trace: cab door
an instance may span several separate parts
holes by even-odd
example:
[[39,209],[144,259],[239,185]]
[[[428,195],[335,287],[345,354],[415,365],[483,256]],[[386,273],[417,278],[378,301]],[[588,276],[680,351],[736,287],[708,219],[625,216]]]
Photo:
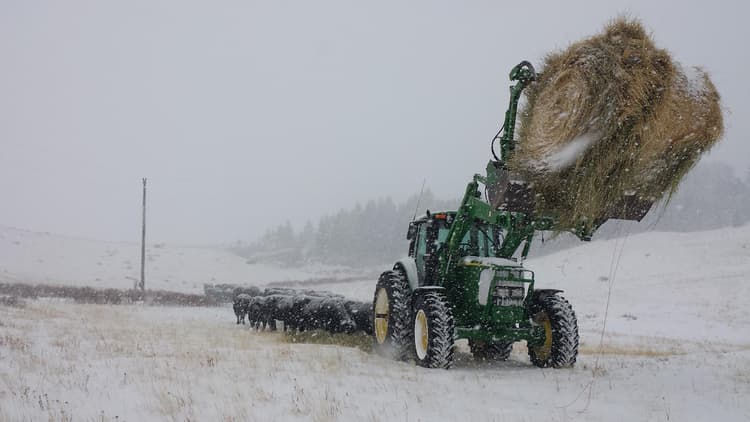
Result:
[[425,279],[425,256],[427,253],[427,223],[421,223],[416,232],[415,246],[414,250],[415,254],[414,256],[418,275],[418,285],[422,286]]

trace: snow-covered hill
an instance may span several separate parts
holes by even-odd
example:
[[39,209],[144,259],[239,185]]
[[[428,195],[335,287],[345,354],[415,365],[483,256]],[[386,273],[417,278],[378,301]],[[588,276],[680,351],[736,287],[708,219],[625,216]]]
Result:
[[746,305],[750,299],[750,224],[742,227],[690,233],[648,233],[612,240],[589,243],[527,262],[527,266],[535,271],[538,284],[566,290],[566,294],[574,303],[585,328],[598,331],[602,327],[607,295],[611,293],[607,332],[630,335],[666,337],[692,341],[721,341],[750,343],[750,308]]
[[[140,244],[125,242],[111,242],[41,233],[0,226],[0,281],[56,284],[127,289],[132,287],[135,281],[140,278]],[[303,268],[281,268],[260,264],[250,264],[244,259],[219,248],[178,246],[166,244],[148,244],[146,251],[146,279],[148,288],[193,293],[202,293],[204,283],[223,283],[260,285],[272,282],[318,278],[332,278],[351,277],[354,271],[328,266],[307,266]]]

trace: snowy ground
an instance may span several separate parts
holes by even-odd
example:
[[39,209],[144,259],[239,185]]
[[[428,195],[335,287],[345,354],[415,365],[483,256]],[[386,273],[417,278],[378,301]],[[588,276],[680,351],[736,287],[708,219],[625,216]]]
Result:
[[[579,317],[582,345],[577,367],[565,370],[543,370],[530,366],[523,344],[517,344],[510,361],[493,365],[477,362],[462,352],[453,370],[427,370],[346,347],[287,343],[280,334],[255,332],[234,325],[231,309],[79,305],[50,300],[30,301],[25,308],[0,307],[0,420],[353,420],[378,421],[384,420],[615,421],[750,420],[750,311],[746,304],[750,296],[750,226],[689,234],[648,233],[621,239],[592,243],[527,262],[542,286],[564,288]],[[354,297],[371,298],[373,281],[322,286]],[[600,340],[606,312],[606,331],[600,348]],[[0,254],[4,267],[10,261]]]

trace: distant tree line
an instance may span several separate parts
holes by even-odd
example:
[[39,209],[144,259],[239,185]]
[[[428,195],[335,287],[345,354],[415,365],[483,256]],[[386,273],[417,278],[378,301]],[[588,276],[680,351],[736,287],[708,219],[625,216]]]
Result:
[[352,266],[373,265],[393,261],[406,253],[406,231],[419,202],[418,216],[424,213],[425,209],[436,210],[456,209],[459,200],[443,200],[436,198],[431,191],[425,190],[420,199],[418,195],[414,195],[402,203],[397,204],[390,198],[371,200],[362,205],[358,203],[352,209],[343,209],[335,214],[323,216],[316,224],[308,221],[300,231],[295,231],[290,221],[271,229],[250,245],[233,248],[235,252],[245,257],[251,262],[271,262],[286,265],[300,265],[308,263],[320,263]]
[[[407,251],[405,233],[417,206],[418,195],[414,195],[398,205],[390,198],[372,200],[321,218],[316,225],[309,221],[297,232],[290,221],[267,231],[261,238],[247,246],[234,247],[234,251],[252,262],[269,262],[286,265],[301,265],[309,263],[319,263],[355,266],[387,264],[404,255]],[[722,163],[702,162],[691,171],[666,206],[656,207],[639,223],[625,223],[627,233],[632,234],[647,231],[672,231],[687,232],[743,225],[750,222],[750,168],[744,180],[737,177],[731,168]],[[440,200],[427,189],[420,200],[418,215],[422,215],[426,209],[435,210],[455,209],[461,199]],[[578,244],[578,239],[562,236],[544,244],[538,239],[531,255],[538,255]],[[597,232],[595,239],[612,238],[623,234],[622,223],[608,222]]]
[[730,226],[738,226],[746,224],[750,219],[750,168],[744,180],[736,176],[732,168],[722,163],[715,162],[698,165],[688,174],[661,214],[657,212],[651,213],[642,221],[646,227],[653,226],[656,231],[692,231],[713,229]]

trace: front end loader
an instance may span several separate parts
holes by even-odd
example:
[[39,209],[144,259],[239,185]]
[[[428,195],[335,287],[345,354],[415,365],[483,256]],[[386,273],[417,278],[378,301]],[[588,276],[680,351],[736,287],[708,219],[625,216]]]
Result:
[[[571,367],[577,359],[579,339],[576,316],[571,306],[558,290],[537,288],[534,272],[522,266],[535,233],[541,230],[567,230],[588,241],[595,230],[582,224],[575,227],[562,227],[554,218],[535,215],[532,189],[509,172],[505,164],[514,151],[514,133],[518,103],[522,90],[537,77],[531,64],[524,60],[511,71],[510,103],[499,138],[502,158],[496,157],[487,165],[487,176],[475,175],[468,185],[458,210],[429,213],[410,223],[407,234],[409,254],[380,276],[374,292],[374,347],[376,351],[403,360],[414,360],[420,367],[449,368],[453,361],[454,340],[467,338],[474,357],[495,360],[507,360],[514,342],[526,340],[530,362],[539,367]],[[613,217],[641,220],[642,215]],[[487,199],[482,199],[481,184],[485,189]]]

